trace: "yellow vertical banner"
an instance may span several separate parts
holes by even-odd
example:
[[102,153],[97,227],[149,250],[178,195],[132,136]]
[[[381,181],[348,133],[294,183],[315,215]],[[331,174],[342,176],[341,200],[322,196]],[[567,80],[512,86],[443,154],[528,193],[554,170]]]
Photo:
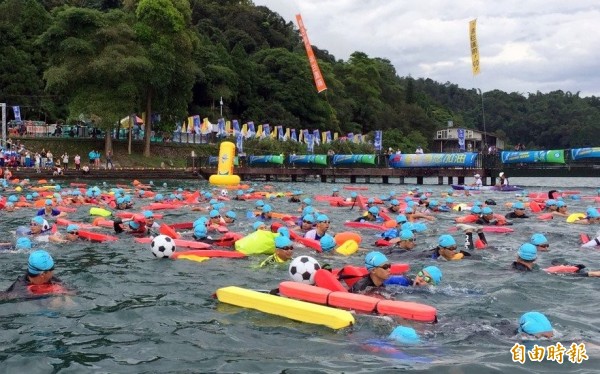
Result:
[[480,74],[480,69],[479,52],[476,31],[476,19],[469,21],[469,25],[470,45],[472,61],[472,72],[474,76]]
[[241,134],[245,137],[246,137],[248,132],[248,127],[247,123],[245,123],[242,125]]
[[302,38],[310,65],[317,91],[319,93],[327,89],[324,79],[322,75],[315,56],[306,31],[301,15],[297,13],[296,18],[299,29],[300,34]]
[[321,143],[323,144],[327,144],[327,132],[325,131],[321,133],[321,137],[322,139]]
[[273,129],[273,130],[270,135],[271,135],[271,139],[277,139],[277,137],[278,131],[280,126],[275,126]]
[[298,142],[300,143],[304,142],[303,141],[304,130],[300,129],[302,130],[299,130],[298,135]]
[[188,121],[187,132],[189,133],[193,132],[194,128],[194,118],[195,117],[191,116],[189,118],[188,116]]
[[338,132],[334,132],[334,134],[333,141],[339,140],[338,139]]
[[290,128],[287,128],[284,135],[284,140],[289,140],[290,138]]
[[258,125],[257,131],[256,132],[256,136],[254,137],[258,138],[262,138],[263,132],[263,127],[262,125]]
[[232,132],[231,125],[231,121],[226,121],[225,127],[225,131],[227,135],[230,135]]

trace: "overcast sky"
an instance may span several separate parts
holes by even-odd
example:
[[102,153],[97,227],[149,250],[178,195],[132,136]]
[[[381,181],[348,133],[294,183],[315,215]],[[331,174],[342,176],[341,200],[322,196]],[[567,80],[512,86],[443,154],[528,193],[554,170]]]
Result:
[[[495,89],[523,94],[558,90],[580,92],[580,96],[600,96],[600,0],[504,0],[474,1],[422,0],[418,1],[398,0],[254,0],[255,5],[264,5],[278,13],[286,20],[295,22],[295,14],[301,13],[311,44],[328,51],[337,58],[346,61],[354,51],[364,52],[371,57],[386,58],[392,62],[399,76],[411,76],[415,78],[430,78],[441,83],[450,82],[465,88],[480,88],[485,92]],[[468,28],[468,22],[477,18],[477,35],[480,53],[481,74],[472,76]]]

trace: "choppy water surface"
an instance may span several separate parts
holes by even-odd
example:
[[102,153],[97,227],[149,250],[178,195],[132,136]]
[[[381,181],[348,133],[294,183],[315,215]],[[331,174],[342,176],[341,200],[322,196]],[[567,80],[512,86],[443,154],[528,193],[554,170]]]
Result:
[[[561,220],[543,221],[532,219],[514,224],[515,232],[507,235],[487,234],[491,247],[482,251],[483,261],[438,262],[444,273],[442,285],[433,290],[390,289],[397,299],[421,302],[438,307],[439,324],[431,325],[358,315],[355,327],[338,331],[301,323],[218,303],[211,295],[220,287],[232,285],[258,289],[274,288],[287,277],[287,267],[264,269],[255,267],[263,257],[244,260],[214,259],[201,263],[153,259],[147,245],[136,244],[125,236],[118,242],[109,244],[78,243],[66,245],[43,244],[57,260],[56,275],[79,290],[72,303],[59,305],[60,298],[0,303],[0,371],[19,373],[60,373],[274,372],[384,372],[402,370],[443,373],[597,372],[600,368],[599,329],[599,279],[549,275],[543,272],[517,273],[508,268],[516,255],[516,249],[535,232],[543,232],[551,242],[550,253],[539,254],[538,263],[546,268],[555,257],[584,264],[593,269],[600,269],[600,251],[593,249],[579,250],[579,232],[594,235],[600,228],[568,224]],[[572,342],[585,343],[589,360],[581,364],[527,361],[524,365],[512,362],[509,350],[516,341],[514,331],[519,315],[530,310],[540,310],[549,317],[558,333],[556,340],[536,342],[544,347],[559,341],[567,347]],[[544,192],[554,187],[580,190],[582,196],[596,196],[597,181],[592,179],[551,179],[539,180],[520,178],[512,183],[525,185],[530,192]],[[397,324],[412,326],[423,336],[423,344],[415,347],[397,347],[391,351],[373,349],[367,342],[385,338]],[[1,288],[7,288],[25,269],[28,253],[0,253]],[[433,247],[439,235],[445,232],[460,213],[445,213],[423,234],[419,235],[416,250],[421,251]],[[347,231],[342,224],[344,220],[359,217],[358,208],[331,208],[325,203],[316,203],[331,217],[333,232]],[[309,194],[324,194],[344,184],[296,183],[271,183],[279,192],[300,189]],[[33,211],[21,210],[11,214],[0,212],[0,224],[7,240],[17,226],[27,224]],[[498,202],[494,212],[507,213],[504,203],[515,199],[515,193],[490,193],[455,197],[459,203],[492,198]],[[181,222],[196,219],[199,213],[184,209],[165,212],[164,222]],[[365,195],[377,197],[390,191],[405,192],[410,185],[369,185]],[[334,256],[318,258],[337,267],[346,263],[361,264],[363,255],[347,258]],[[274,211],[294,213],[298,207],[276,198],[272,203]],[[205,184],[168,181],[168,188],[158,188],[166,192],[178,187],[208,188]],[[593,200],[567,200],[571,212],[583,211]],[[89,221],[89,207],[83,207],[68,217],[77,221]],[[364,249],[370,249],[375,240],[374,231],[361,231]],[[242,218],[254,202],[230,204]],[[233,226],[233,231],[248,232],[251,221],[243,218]],[[448,186],[424,185],[439,198]],[[410,260],[413,271],[433,262],[429,260]],[[400,256],[391,256],[394,261],[404,261]],[[296,255],[310,252],[297,249]]]

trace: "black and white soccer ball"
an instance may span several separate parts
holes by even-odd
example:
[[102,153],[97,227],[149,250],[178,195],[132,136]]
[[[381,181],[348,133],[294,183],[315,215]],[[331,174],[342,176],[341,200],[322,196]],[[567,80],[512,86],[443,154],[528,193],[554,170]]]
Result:
[[170,237],[165,235],[159,235],[154,237],[151,243],[151,250],[153,255],[158,258],[170,258],[172,254],[176,251],[175,241]]
[[290,264],[288,272],[290,277],[293,281],[313,285],[314,283],[314,276],[317,270],[321,268],[319,263],[313,257],[307,256],[301,256],[294,258]]

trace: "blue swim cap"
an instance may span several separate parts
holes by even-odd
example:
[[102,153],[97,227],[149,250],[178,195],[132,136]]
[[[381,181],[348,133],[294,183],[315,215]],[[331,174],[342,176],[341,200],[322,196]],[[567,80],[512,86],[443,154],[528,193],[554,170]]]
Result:
[[140,226],[138,222],[132,220],[128,222],[130,228],[131,228],[135,230],[139,229]]
[[524,243],[526,244],[522,244],[518,251],[518,256],[522,259],[528,261],[532,261],[536,259],[537,255],[537,249],[535,245],[528,243]]
[[350,198],[355,198],[359,195],[355,192],[352,192],[350,196],[352,197]]
[[335,248],[336,243],[334,239],[331,235],[327,234],[325,234],[320,240],[321,249],[325,252],[329,252]]
[[404,344],[411,345],[420,343],[420,339],[418,334],[413,328],[402,326],[398,326],[390,333],[389,338],[399,343]]
[[578,195],[574,194],[575,195],[571,195],[571,199],[574,200],[579,200],[582,198]]
[[312,200],[310,198],[306,198],[302,200],[303,203],[307,205],[312,205]]
[[308,215],[314,213],[315,211],[313,207],[312,206],[308,206],[304,208],[302,212],[302,216]]
[[37,216],[33,218],[32,218],[31,222],[36,224],[42,226],[44,225],[44,221],[45,221],[41,216]]
[[45,204],[46,205],[52,205],[52,200],[50,199],[46,199]]
[[430,200],[429,205],[430,207],[434,207],[438,206],[438,204],[437,200]]
[[218,210],[213,210],[215,209],[211,210],[209,214],[210,216],[210,218],[215,218],[220,216],[220,214]]
[[482,214],[484,215],[493,214],[493,212],[491,208],[489,207],[484,207],[482,210]]
[[410,196],[405,196],[404,201],[407,202],[412,201],[412,197]]
[[525,209],[525,207],[523,203],[521,202],[517,202],[512,205],[512,207],[515,209]]
[[54,186],[55,191],[59,191],[61,190],[61,186],[57,184],[57,185]]
[[290,237],[290,233],[288,229],[289,228],[284,227],[280,227],[277,231],[278,234],[282,236]]
[[369,204],[374,204],[375,202],[374,198],[369,198],[367,202]]
[[414,225],[410,222],[405,222],[401,225],[401,229],[404,230],[409,230],[413,231],[414,229]]
[[131,196],[129,195],[125,195],[123,198],[125,203],[131,202]]
[[337,188],[333,188],[332,192],[339,192],[339,189]]
[[407,207],[405,210],[405,214],[410,214],[414,213],[414,211],[411,207]]
[[372,251],[365,256],[365,265],[367,269],[369,271],[386,263],[388,263],[388,259],[387,258],[383,253],[376,251]]
[[322,222],[327,222],[329,221],[329,217],[327,215],[323,214],[319,214],[316,219],[317,223]]
[[144,217],[147,218],[153,218],[154,216],[153,212],[148,210],[147,210],[143,212]]
[[26,200],[30,201],[31,199],[32,201],[33,197],[31,194],[27,194],[26,196]]
[[157,201],[162,201],[163,199],[163,195],[159,193],[160,194],[156,194],[154,200]]
[[236,196],[242,196],[244,194],[243,190],[238,190],[236,194],[238,195]]
[[397,214],[396,221],[398,223],[403,223],[407,222],[407,219],[405,215],[403,214],[399,214],[398,216]]
[[272,208],[269,204],[265,204],[262,209],[263,213],[267,213],[272,212]]
[[303,221],[308,221],[306,222],[314,223],[315,221],[314,216],[312,214],[308,214],[302,217]]
[[423,269],[424,271],[428,273],[432,280],[434,285],[438,285],[441,282],[442,278],[442,273],[440,269],[436,266],[428,266]]
[[411,230],[405,229],[404,229],[400,231],[400,236],[399,236],[401,240],[409,240],[414,238],[414,234]]
[[538,246],[539,245],[548,244],[548,240],[547,239],[543,234],[539,233],[534,233],[536,234],[533,234],[530,240],[531,244]]
[[143,195],[147,192],[144,190],[140,190],[138,193],[139,196],[145,196]]
[[586,214],[587,218],[599,218],[600,216],[600,214],[596,208],[592,207],[588,207],[586,211]]
[[483,204],[481,201],[475,201],[473,204],[473,206],[477,206],[481,207]]
[[390,204],[393,206],[397,206],[399,205],[399,201],[396,199],[394,199],[390,201]]
[[205,225],[198,225],[194,227],[194,236],[197,238],[205,238],[207,235],[207,229]]
[[236,213],[230,210],[226,212],[226,217],[230,218],[231,219],[236,219],[237,217]]
[[377,216],[379,213],[379,208],[373,206],[369,208],[368,212],[375,216]]
[[32,196],[35,198],[39,197],[39,193],[38,192],[34,192],[33,191]]
[[552,199],[548,199],[550,200],[546,200],[545,205],[547,206],[551,206],[556,205],[556,200]]
[[118,205],[125,203],[125,201],[123,197],[118,197],[116,201]]
[[438,240],[438,245],[441,247],[447,247],[456,246],[456,242],[454,238],[450,235],[446,234],[445,235],[441,235]]
[[218,204],[218,200],[216,199],[210,199],[209,202],[210,205],[214,205]]
[[519,332],[524,332],[531,335],[548,332],[552,332],[553,330],[551,323],[545,315],[541,313],[536,311],[531,311],[533,312],[528,312],[522,315],[519,320]]
[[8,202],[18,202],[18,197],[15,195],[10,195],[8,198]]
[[79,226],[75,224],[69,224],[66,229],[66,232],[69,233],[80,230],[79,229]]
[[28,272],[33,275],[37,275],[50,270],[54,268],[54,261],[50,254],[44,250],[36,250],[30,254],[28,262]]
[[565,207],[566,205],[567,204],[563,201],[557,201],[557,205],[556,203],[557,208]]
[[481,210],[480,206],[474,205],[471,209],[471,213],[476,214],[481,214],[482,212],[482,208]]
[[292,246],[292,241],[286,236],[279,236],[275,238],[275,244],[276,248],[283,248],[287,247]]
[[446,204],[450,204],[454,203],[454,201],[451,197],[447,197],[445,200]]
[[263,223],[265,222],[258,221],[253,224],[253,228],[255,231],[259,229],[260,227],[267,226]]
[[209,192],[205,192],[204,195],[205,199],[210,199],[212,198],[212,194]]
[[32,248],[32,244],[31,240],[27,237],[19,237],[16,241],[15,245],[15,249],[18,250],[25,250],[30,249]]
[[264,200],[258,200],[255,202],[255,206],[258,207],[263,207],[265,205],[263,201]]

